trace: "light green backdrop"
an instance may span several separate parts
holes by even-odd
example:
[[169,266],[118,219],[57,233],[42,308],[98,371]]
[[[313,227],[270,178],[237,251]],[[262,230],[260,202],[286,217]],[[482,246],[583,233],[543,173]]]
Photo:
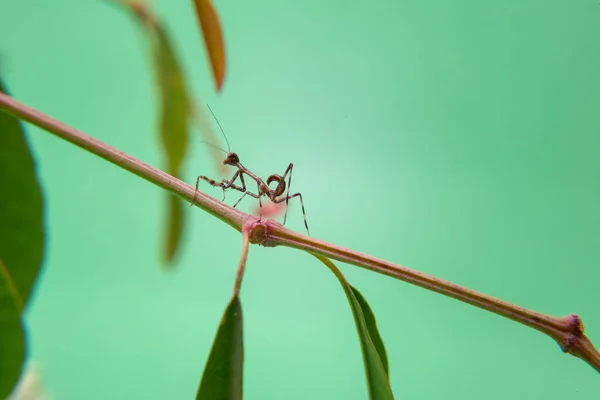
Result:
[[[190,1],[157,0],[154,5],[170,27],[196,94],[213,107],[243,162],[262,176],[282,172],[290,161],[295,164],[293,188],[302,192],[313,236],[397,262],[552,315],[581,314],[591,338],[600,344],[600,4],[594,0],[455,0],[335,1],[215,0],[225,31],[229,67],[223,94],[215,95]],[[162,271],[158,261],[165,194],[154,186],[38,129],[28,127],[47,201],[48,252],[36,295],[27,314],[31,357],[40,363],[53,399],[190,399],[194,395],[222,312],[231,293],[241,242],[239,234],[199,209],[189,213],[184,249],[174,272]],[[102,1],[61,0],[47,1],[0,0],[0,60],[3,77],[16,98],[154,165],[162,165],[155,128],[155,93],[144,40],[128,15]],[[592,399],[600,392],[599,374],[580,360],[562,354],[554,342],[537,332],[459,302],[350,266],[341,266],[350,281],[362,291],[376,313],[391,362],[391,382],[397,399]],[[292,250],[252,247],[242,292],[246,350],[244,394],[247,399],[366,399],[367,393],[360,351],[348,305],[336,279],[312,257]],[[198,134],[185,172],[190,184],[198,174],[216,174]],[[303,230],[299,207],[292,208],[288,226]]]

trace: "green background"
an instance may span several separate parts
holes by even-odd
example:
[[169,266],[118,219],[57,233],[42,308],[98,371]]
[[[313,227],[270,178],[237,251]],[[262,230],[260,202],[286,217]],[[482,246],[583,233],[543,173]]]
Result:
[[[308,222],[314,236],[420,270],[551,315],[581,314],[591,339],[600,344],[600,12],[596,0],[443,0],[349,1],[214,0],[225,31],[228,67],[223,94],[216,95],[190,1],[156,0],[154,6],[170,28],[195,94],[212,106],[244,164],[262,176],[283,172],[289,162],[295,163],[293,188],[304,195]],[[240,234],[197,208],[188,214],[185,241],[174,272],[162,270],[159,262],[166,195],[160,189],[39,129],[27,126],[46,198],[48,245],[44,268],[27,315],[31,358],[41,364],[47,388],[55,399],[193,399],[221,316],[231,294],[241,243]],[[61,0],[47,1],[0,0],[0,66],[5,82],[17,99],[154,165],[163,166],[156,129],[156,98],[148,48],[138,28],[126,13],[102,1]],[[390,360],[391,383],[397,399],[591,399],[600,393],[599,374],[579,359],[562,354],[555,342],[538,332],[451,299],[355,267],[341,265],[349,281],[360,289],[376,313]],[[367,393],[359,345],[349,307],[337,279],[311,256],[285,248],[265,249],[252,246],[242,292],[246,347],[244,389],[246,399],[366,399]],[[192,184],[198,174],[217,175],[207,151],[196,131],[184,178]],[[291,228],[303,231],[302,217],[296,204],[288,217]],[[203,190],[219,198],[220,191],[204,186]],[[255,203],[245,198],[243,207],[250,210]]]

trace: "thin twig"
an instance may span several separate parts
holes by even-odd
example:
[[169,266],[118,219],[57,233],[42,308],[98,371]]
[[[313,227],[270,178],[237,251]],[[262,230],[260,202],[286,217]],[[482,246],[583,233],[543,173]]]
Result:
[[273,220],[266,220],[259,232],[265,232],[258,239],[256,234],[251,236],[259,243],[265,246],[274,246],[281,245],[306,251],[351,264],[401,280],[456,299],[513,320],[542,332],[554,339],[565,353],[569,353],[584,360],[600,373],[600,353],[596,350],[591,342],[584,334],[584,327],[580,317],[574,314],[564,317],[557,317],[537,312],[467,288],[433,276],[365,254],[310,237],[290,230]]
[[[274,220],[256,218],[224,204],[212,197],[199,192],[195,195],[196,205],[225,222],[239,231],[243,230],[250,243],[271,246],[281,245],[307,251],[384,274],[462,301],[513,320],[547,334],[558,342],[562,350],[582,359],[600,373],[600,355],[591,342],[583,333],[583,324],[580,318],[575,314],[565,317],[556,317],[537,312],[455,284],[451,282],[383,260],[291,231]],[[181,197],[190,201],[194,198],[194,188],[159,170],[102,142],[72,128],[21,103],[0,92],[0,108],[15,116],[31,123],[56,135]],[[240,286],[236,283],[237,291]]]

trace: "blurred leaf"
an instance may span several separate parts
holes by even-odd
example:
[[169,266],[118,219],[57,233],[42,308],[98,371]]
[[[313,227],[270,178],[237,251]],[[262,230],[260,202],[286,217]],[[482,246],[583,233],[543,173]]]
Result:
[[[159,87],[161,96],[161,136],[168,160],[169,168],[168,173],[179,178],[181,165],[186,154],[188,143],[188,117],[190,109],[190,105],[180,66],[166,31],[159,25],[155,25],[156,36],[157,40],[156,57]],[[173,261],[181,241],[183,224],[183,211],[180,200],[169,194],[169,207],[167,212],[168,226],[165,241],[167,249],[165,255],[167,263]]]
[[8,397],[15,386],[19,379],[25,358],[25,335],[21,323],[20,316],[22,304],[10,275],[8,270],[0,259],[0,399],[4,399]]
[[242,399],[243,357],[243,329],[241,304],[237,294],[231,300],[223,316],[207,362],[196,398],[198,400],[237,400]]
[[[11,115],[0,111],[0,186],[2,193],[0,197],[0,399],[7,398],[20,376],[25,356],[25,335],[20,316],[32,292],[42,260],[44,248],[43,203],[42,193],[36,178],[34,161],[29,149],[20,121]],[[0,91],[6,93],[1,81]]]
[[38,363],[29,359],[27,362],[27,368],[23,370],[17,384],[13,389],[11,396],[6,400],[50,400],[50,398],[44,382],[43,371]]
[[180,243],[183,229],[183,214],[184,210],[182,206],[182,200],[178,197],[173,195],[169,195],[169,212],[166,217],[170,219],[167,221],[168,229],[165,255],[167,262],[172,261],[174,259],[179,243]]
[[312,254],[327,266],[336,276],[340,282],[346,294],[352,310],[360,341],[367,378],[370,400],[394,399],[393,394],[389,383],[387,361],[387,357],[383,343],[378,332],[374,316],[368,304],[360,292],[349,284],[341,272],[328,258],[316,254]]
[[[180,172],[188,147],[188,124],[191,111],[191,103],[180,64],[167,31],[151,13],[146,3],[138,2],[129,2],[121,0],[115,3],[124,7],[134,15],[143,28],[151,44],[154,58],[154,64],[160,101],[159,118],[159,132],[168,167],[167,172],[176,177],[180,177]],[[164,239],[164,257],[167,264],[173,261],[181,242],[183,227],[184,212],[179,200],[168,194],[169,199],[165,213],[167,224],[165,229],[166,235]]]
[[211,64],[216,85],[217,91],[221,90],[223,84],[225,71],[225,55],[222,31],[216,12],[210,0],[194,0],[195,9],[199,24],[201,28],[205,44]]
[[187,150],[188,142],[188,118],[190,106],[186,89],[180,66],[167,33],[159,24],[155,26],[157,40],[156,57],[156,62],[158,66],[158,81],[161,98],[161,105],[160,128],[162,142],[165,149],[169,167],[169,173],[177,177]]
[[[36,177],[34,161],[28,147],[21,124],[18,119],[6,113],[0,111],[0,186],[2,194],[0,198],[0,258],[4,261],[18,294],[24,306],[28,300],[36,279],[43,255],[44,245],[43,210],[43,201],[41,191]],[[5,92],[1,82],[0,91]]]
[[[146,34],[150,39],[155,53],[158,53],[157,29],[163,30],[163,41],[167,44],[166,48],[170,48],[170,53],[175,56],[175,52],[173,51],[166,34],[166,28],[161,26],[160,21],[153,15],[149,5],[141,0],[112,0],[112,4],[118,5],[124,7],[136,17],[136,22],[140,23]],[[192,97],[190,88],[184,85],[188,95],[189,116],[190,122],[194,122],[202,135],[204,141],[216,145],[219,141],[210,122],[203,108],[197,107]],[[222,175],[226,174],[227,168],[223,164],[223,155],[213,147],[209,147],[209,151],[213,158],[217,170]],[[157,61],[155,66],[158,71],[159,67]],[[180,75],[183,76],[183,71],[180,69]],[[175,58],[176,64],[180,65]],[[161,57],[154,57],[157,60]]]

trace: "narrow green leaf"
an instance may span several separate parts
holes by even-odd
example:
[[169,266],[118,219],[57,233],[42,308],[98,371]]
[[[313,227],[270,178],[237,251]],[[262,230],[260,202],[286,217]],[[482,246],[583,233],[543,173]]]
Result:
[[[179,177],[181,166],[187,151],[188,141],[188,120],[190,109],[190,105],[181,69],[166,30],[160,25],[155,25],[157,39],[156,62],[158,66],[158,79],[161,96],[161,137],[168,161],[170,175]],[[181,243],[184,217],[180,199],[169,196],[169,207],[167,212],[168,226],[165,241],[167,249],[165,255],[167,263],[172,262]]]
[[340,282],[345,292],[353,313],[361,347],[367,380],[370,400],[389,400],[394,398],[389,382],[387,371],[387,357],[383,343],[377,329],[374,316],[370,307],[360,292],[351,286],[347,281],[339,269],[327,258],[319,255],[312,254],[322,262],[333,272]]
[[[159,113],[159,134],[169,174],[180,178],[181,167],[188,149],[189,121],[192,106],[180,63],[177,57],[167,30],[151,12],[148,5],[140,2],[117,1],[117,4],[124,7],[134,15],[148,38],[152,48],[157,85],[160,100]],[[181,205],[169,194],[168,206],[165,211],[167,225],[165,229],[166,235],[164,239],[164,257],[167,264],[172,262],[180,246],[183,229],[184,210]]]
[[[44,244],[43,209],[43,197],[36,177],[34,161],[29,149],[20,121],[11,115],[0,111],[0,186],[1,190],[0,203],[0,257],[4,262],[8,272],[13,282],[23,307],[26,305],[33,288],[43,256]],[[0,80],[0,91],[5,91]]]
[[161,100],[160,132],[163,145],[165,149],[169,167],[169,173],[178,177],[187,149],[188,143],[188,119],[190,108],[188,97],[180,65],[167,32],[162,26],[157,24],[155,28],[157,42],[156,55],[156,62],[158,66],[158,85],[160,90]]
[[389,368],[387,354],[385,347],[378,330],[375,316],[366,300],[359,290],[350,285],[354,295],[362,310],[369,335],[375,347],[380,358],[386,373],[389,378]]
[[223,316],[206,365],[196,397],[197,400],[242,400],[243,365],[243,329],[241,304],[238,296],[234,296],[228,305]]
[[20,376],[25,358],[25,334],[21,324],[20,315],[21,310],[18,297],[16,299],[16,290],[6,267],[0,259],[0,399],[4,399],[8,397],[15,386]]
[[[20,316],[33,290],[43,256],[44,247],[43,202],[41,190],[36,177],[34,161],[29,149],[20,121],[7,113],[0,112],[0,186],[2,193],[0,197],[0,399],[6,398],[10,393],[17,382],[22,371],[26,350],[25,335]],[[6,93],[1,80],[0,91]]]
[[192,107],[184,75],[178,58],[168,32],[159,19],[154,16],[148,5],[141,2],[129,2],[125,0],[117,0],[115,4],[122,7],[133,15],[140,25],[150,44],[153,57],[156,80],[160,103],[159,108],[159,133],[170,175],[178,176],[188,148],[188,126],[189,118]]
[[184,208],[183,210],[182,200],[178,197],[173,195],[169,195],[169,211],[167,214],[168,221],[167,222],[168,229],[165,254],[167,262],[172,261],[175,257],[178,246],[180,242],[183,230],[183,225],[184,221],[183,216]]

